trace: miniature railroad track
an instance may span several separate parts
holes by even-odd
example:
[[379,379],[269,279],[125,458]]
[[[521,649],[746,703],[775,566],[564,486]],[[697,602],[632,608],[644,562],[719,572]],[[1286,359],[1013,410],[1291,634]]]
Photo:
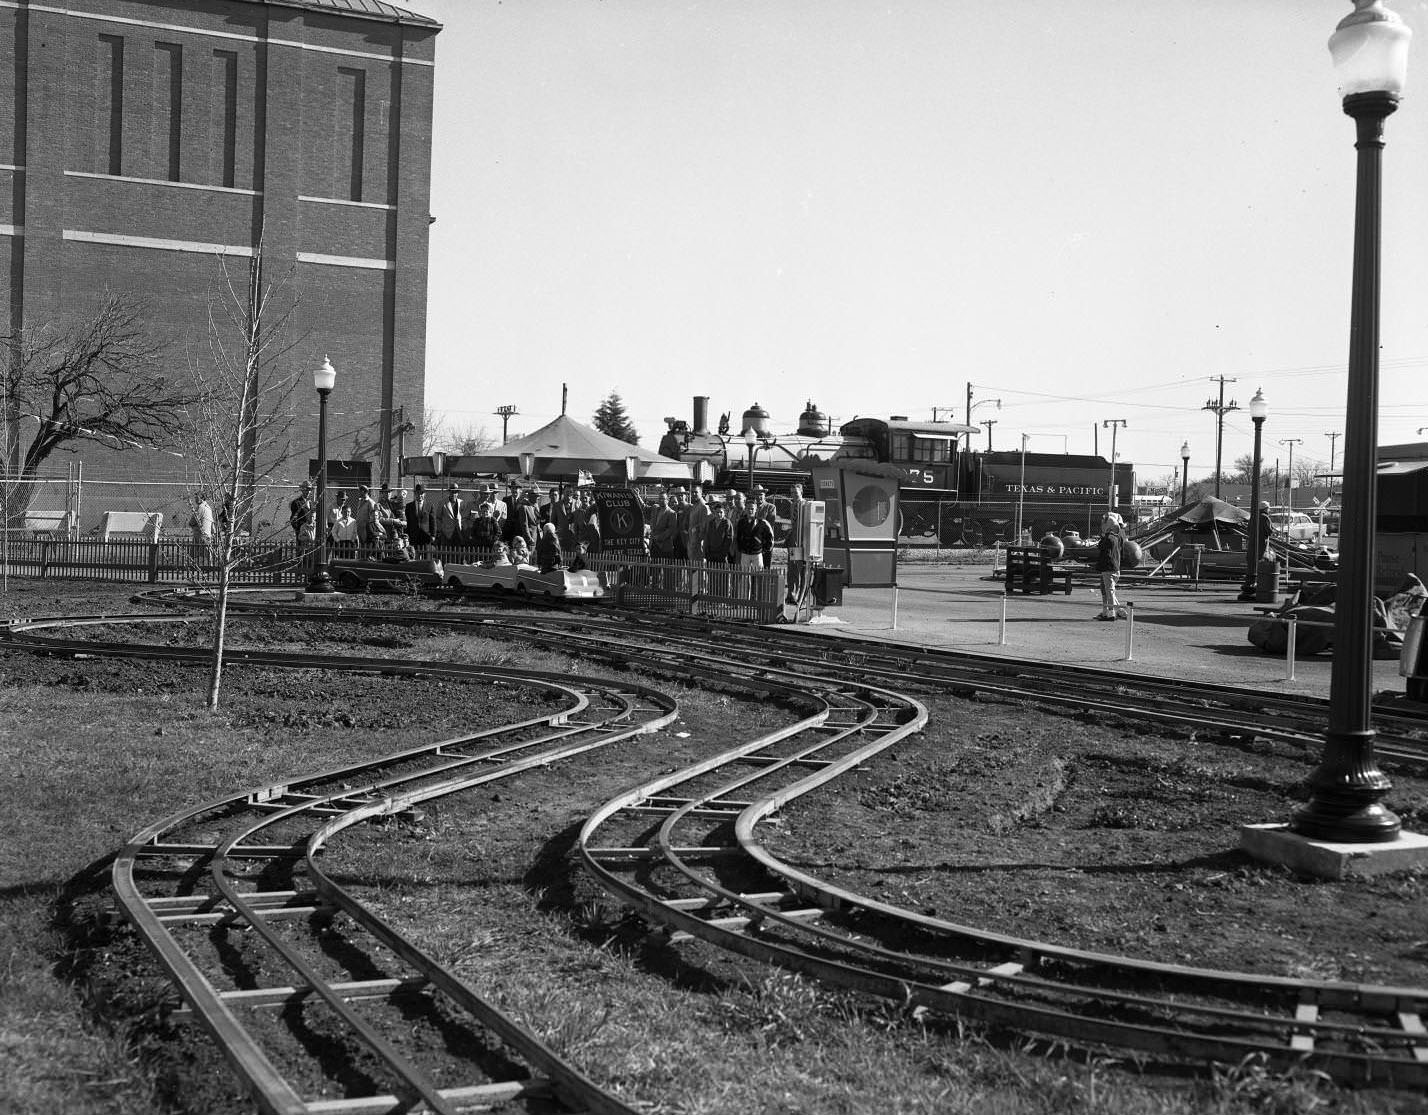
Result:
[[[691,937],[831,983],[903,1002],[914,1009],[966,1015],[1022,1030],[1168,1055],[1232,1062],[1257,1053],[1281,1067],[1306,1062],[1342,1081],[1428,1085],[1428,989],[1259,976],[1099,954],[935,918],[827,883],[777,858],[760,845],[755,829],[793,799],[813,791],[922,727],[927,713],[912,697],[870,684],[893,668],[871,669],[860,650],[822,648],[824,657],[788,655],[782,631],[765,640],[748,634],[702,632],[694,645],[720,648],[717,655],[686,649],[672,656],[667,633],[656,632],[645,648],[624,625],[618,638],[564,631],[561,646],[617,654],[652,669],[705,670],[723,678],[754,677],[760,686],[815,695],[828,702],[826,712],[634,788],[601,806],[583,826],[578,843],[587,868],[609,892],[661,927],[670,941]],[[1282,726],[1293,705],[1276,702],[1276,711],[1260,724],[1246,722],[1243,707],[1218,727],[1240,734],[1302,739],[1305,725]],[[989,681],[978,687],[1044,698],[1050,673],[1031,669],[1019,688]],[[938,681],[959,689],[970,682],[964,669],[949,677],[914,667],[901,675],[921,688]],[[1117,686],[1104,696],[1077,684],[1079,706],[1125,711]],[[1226,704],[1251,703],[1250,694],[1220,692]],[[1166,711],[1156,718],[1183,724],[1183,717]],[[550,637],[528,629],[525,637],[544,642]],[[918,941],[915,951],[890,942]]]
[[[575,756],[665,725],[678,714],[674,701],[642,686],[571,681],[529,671],[422,662],[235,651],[229,662],[292,668],[417,673],[539,691],[551,709],[536,716],[277,784],[262,785],[179,813],[142,829],[117,853],[111,877],[119,905],[185,1000],[187,1012],[209,1032],[263,1111],[288,1115],[384,1112],[413,1108],[446,1113],[530,1099],[557,1100],[571,1110],[617,1113],[630,1111],[548,1050],[542,1043],[371,911],[321,869],[322,851],[339,832],[363,820],[401,815],[420,803]],[[14,645],[60,653],[203,661],[202,651],[41,636],[49,629],[157,619],[147,615],[13,624],[7,633]],[[435,1069],[405,1053],[388,1035],[413,1026],[414,1017],[447,1033],[454,1024],[488,1037],[468,1039],[469,1053]],[[297,1084],[278,1065],[292,1063],[302,1033],[324,1035],[326,1084]],[[341,1080],[343,1097],[328,1095]],[[248,956],[259,940],[261,957]],[[501,1055],[481,1054],[495,1044]]]
[[[448,625],[755,695],[787,711],[774,729],[624,792],[595,810],[579,833],[579,852],[588,870],[610,893],[640,912],[672,944],[689,936],[820,980],[899,1001],[913,1010],[969,1016],[1029,1032],[1180,1057],[1235,1062],[1254,1052],[1281,1066],[1303,1063],[1346,1081],[1421,1087],[1428,1083],[1428,989],[1265,977],[1094,953],[939,919],[835,886],[777,858],[759,843],[757,828],[793,799],[811,793],[922,729],[928,713],[918,694],[972,691],[1043,702],[1074,682],[1076,707],[1128,712],[1140,721],[1160,719],[1167,699],[1197,700],[1192,722],[1200,730],[1316,742],[1320,704],[1223,687],[1160,687],[1155,679],[767,630],[626,614],[500,616],[487,613],[294,608],[270,603],[238,604],[284,619]],[[288,917],[348,919],[405,962],[412,951],[323,877],[317,858],[324,841],[364,818],[400,810],[460,778],[442,771],[395,794],[374,766],[259,789],[162,821],[134,837],[115,866],[116,888],[133,888],[131,918],[172,935],[163,917],[243,918],[267,942]],[[443,1111],[464,1101],[422,1077],[403,1077],[389,1066],[372,1035],[385,1096]],[[314,991],[323,973],[295,968],[297,975],[271,995],[320,1000],[335,1016],[346,997],[395,994],[374,984]],[[238,660],[356,669],[455,670],[449,664],[245,654]],[[548,1055],[506,1034],[500,1018],[488,1023],[565,1097],[583,1097],[583,1081],[546,1064]],[[138,878],[193,879],[198,863],[209,881],[191,893],[139,893]],[[209,994],[203,970],[163,961],[191,1004]],[[206,1025],[227,1047],[238,1002],[218,995]],[[506,683],[562,685],[615,700],[590,682],[512,673]],[[666,722],[674,703],[643,691],[644,731]],[[413,974],[388,977],[449,993],[448,977],[416,964]],[[9,637],[22,645],[63,648],[30,626],[16,625]],[[355,1106],[272,1106],[282,1111],[369,1110]],[[115,645],[112,653],[168,654],[180,652]],[[245,1081],[263,1074],[229,1051]],[[98,653],[96,644],[76,639],[72,652]],[[489,1007],[460,1004],[485,1023]],[[341,785],[366,778],[361,795]],[[249,887],[257,864],[262,890]]]

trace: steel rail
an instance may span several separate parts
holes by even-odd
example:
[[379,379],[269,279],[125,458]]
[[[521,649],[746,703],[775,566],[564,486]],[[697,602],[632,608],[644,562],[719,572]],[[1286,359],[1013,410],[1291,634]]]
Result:
[[[777,875],[790,895],[813,895],[824,905],[910,923],[923,933],[968,929],[921,915],[834,887],[776,861],[753,836],[754,826],[793,798],[787,785],[755,803],[731,803],[726,798],[735,779],[696,797],[650,803],[665,818],[653,847],[592,847],[583,862],[610,891],[671,929],[710,939],[736,952],[779,963],[815,976],[931,1009],[967,1013],[1020,1028],[1124,1046],[1221,1059],[1252,1051],[1269,1053],[1278,1065],[1300,1059],[1343,1078],[1423,1083],[1428,1079],[1428,1041],[1421,1020],[1423,989],[1286,979],[1146,963],[1005,936],[980,934],[1023,960],[986,967],[958,964],[854,942],[789,911],[769,907],[770,895],[728,893],[684,862],[682,873],[703,890],[702,898],[661,898],[621,879],[607,866],[634,861],[647,870],[656,857],[726,863],[747,848],[749,861]],[[704,654],[697,674],[763,692],[779,692],[792,707],[800,689],[781,675],[851,669],[877,675],[863,650],[838,652],[841,662],[799,662],[800,672],[779,670],[791,663],[777,631],[769,641],[724,636],[733,626],[705,624],[697,635],[702,653],[711,644],[744,659]],[[1109,971],[1153,972],[1168,982],[1204,980],[1216,992],[1277,995],[1281,1004],[1298,995],[1294,1018],[1248,1014],[1211,1003],[1191,1003],[1051,980],[1030,972],[1042,959],[1069,966],[1107,962]],[[574,653],[609,653],[616,644],[620,658],[688,676],[690,631],[663,634],[664,646],[640,648],[629,635],[652,625],[625,616],[619,637],[571,638],[577,626],[610,632],[611,621],[584,617],[563,627],[562,647]],[[1075,997],[1166,1016],[1193,1015],[1209,1026],[1267,1031],[1283,1041],[1158,1025],[1139,1025],[1026,1001],[1045,995]],[[788,771],[820,763],[809,754],[758,756],[758,746],[744,745],[640,787],[667,791],[698,769],[697,777],[715,772],[722,763],[758,763]],[[709,818],[734,825],[735,843],[678,845],[675,840],[674,812],[683,820]],[[1043,693],[1047,678],[1102,673],[1114,686],[1142,685],[1145,677],[1077,667],[1044,674],[1016,696],[1034,700]],[[820,949],[859,949],[871,959],[852,964],[769,938],[771,932],[802,935]],[[1318,1018],[1319,1008],[1398,1015],[1399,1028]],[[1391,1062],[1371,1051],[1324,1049],[1320,1043],[1347,1039],[1396,1045],[1401,1057]],[[931,676],[920,683],[957,689],[978,678],[974,669],[963,676]],[[838,776],[829,763],[798,783],[802,794]],[[529,617],[477,621],[502,638],[511,624],[532,625]],[[707,920],[693,914],[742,907],[748,916]],[[1262,700],[1263,694],[1220,686],[1230,694],[1227,700]],[[447,623],[450,617],[412,612],[408,622]],[[978,655],[993,672],[1008,670],[1008,659]],[[610,802],[587,819],[587,827],[618,812]],[[515,636],[549,643],[550,631],[515,632]],[[907,965],[902,977],[871,965],[894,962]],[[909,660],[887,654],[887,643],[858,643],[877,647],[896,666]],[[1282,700],[1290,712],[1314,706],[1312,701]],[[814,686],[847,688],[846,679],[824,679]],[[957,978],[940,985],[924,980],[951,972]],[[403,622],[384,612],[372,622]],[[1153,717],[1154,711],[1135,707],[1138,718]],[[769,734],[790,739],[796,727]],[[1237,734],[1267,734],[1241,725]],[[542,616],[534,625],[555,627]]]
[[[1305,695],[1274,694],[1247,687],[1191,682],[1068,663],[1044,663],[946,648],[904,646],[868,637],[805,634],[781,628],[764,628],[756,638],[746,632],[728,635],[729,644],[817,668],[838,660],[885,682],[960,688],[1002,697],[1075,708],[1088,707],[1091,694],[1111,692],[1120,698],[1101,696],[1094,706],[1103,711],[1175,724],[1195,732],[1214,729],[1228,736],[1256,736],[1316,751],[1322,744],[1322,726],[1328,705],[1323,699]],[[1397,711],[1381,701],[1375,708],[1376,752],[1385,760],[1416,767],[1428,764],[1428,729],[1422,716]],[[1193,707],[1185,713],[1146,705],[1145,701],[1182,701]],[[1077,696],[1058,696],[1053,687],[1065,687],[1070,678]],[[772,649],[786,643],[800,648],[802,654],[778,653]],[[675,621],[697,629],[693,620]]]
[[[1205,1019],[1207,1024],[1290,1036],[1287,1041],[1191,1033],[1182,1027],[1133,1025],[1086,1017],[1083,1013],[1016,1005],[1008,1012],[977,1003],[980,1015],[1001,1022],[1037,1018],[1050,1033],[1083,1038],[1092,1030],[1103,1040],[1134,1047],[1223,1058],[1253,1052],[1268,1053],[1279,1063],[1291,1063],[1307,1056],[1336,1075],[1358,1080],[1388,1071],[1397,1082],[1428,1083],[1428,1043],[1420,1026],[1426,993],[1420,988],[1294,980],[1144,962],[1007,937],[1002,944],[1029,962],[1048,957],[1083,967],[1153,975],[1181,983],[1203,982],[1215,994],[1224,995],[1227,988],[1252,1000],[1272,996],[1282,1003],[1292,995],[1295,1015],[1265,1018],[1261,1013],[1169,1000],[1023,975],[1027,963],[993,969],[941,964],[959,978],[941,987],[905,980],[902,992],[947,1010],[946,994],[983,999],[995,983],[1020,993],[1047,993]],[[709,803],[725,797],[746,780],[736,779],[678,806],[661,826],[656,841],[660,859],[682,872],[716,901],[670,898],[630,889],[616,881],[606,862],[633,859],[635,849],[590,849],[583,862],[608,888],[655,920],[730,947],[733,940],[745,940],[745,927],[777,925],[811,935],[823,932],[809,926],[803,913],[792,915],[766,906],[768,894],[755,899],[711,884],[681,858],[686,853],[704,860],[729,850],[688,842],[681,848],[671,835],[678,819],[704,812]],[[791,893],[811,896],[822,905],[855,907],[943,932],[952,925],[833,887],[785,866],[766,854],[754,857],[776,878],[785,874]],[[735,823],[741,845],[762,852],[752,835],[752,826],[794,797],[838,776],[841,770],[829,767],[747,809]],[[776,960],[865,990],[879,982],[876,973],[799,957],[785,951]],[[582,846],[608,818],[685,779],[670,776],[608,804],[591,817],[581,835]],[[1318,1042],[1344,1038],[1398,1045],[1412,1060],[1391,1062],[1378,1055],[1321,1049]],[[1318,1008],[1371,1010],[1398,1018],[1398,1027],[1318,1020]],[[722,918],[713,926],[688,911],[744,907],[750,917]],[[737,952],[772,960],[776,949],[762,940]],[[859,946],[886,959],[908,959],[892,952]],[[973,931],[976,941],[989,943],[988,935]],[[626,655],[644,658],[625,643]],[[743,669],[757,669],[745,659]],[[650,860],[640,859],[647,873]]]
[[[506,1100],[528,1086],[517,1083],[453,1089],[436,1087],[346,1006],[354,985],[332,988],[269,930],[268,920],[278,912],[310,913],[298,892],[240,893],[225,873],[229,858],[293,858],[291,847],[252,845],[250,837],[291,817],[322,812],[396,784],[387,778],[356,789],[349,786],[262,814],[257,822],[215,846],[163,844],[160,837],[204,816],[240,806],[271,805],[300,787],[328,783],[426,754],[447,756],[440,763],[407,774],[406,780],[442,774],[455,767],[500,760],[501,765],[464,778],[448,776],[421,789],[366,802],[351,810],[364,816],[397,811],[416,801],[459,791],[664,726],[677,716],[677,705],[651,689],[622,683],[604,685],[607,707],[603,715],[572,726],[569,717],[592,710],[588,696],[558,677],[527,671],[421,662],[404,664],[396,672],[448,675],[535,686],[566,698],[563,706],[541,716],[254,790],[189,809],[147,827],[118,853],[112,872],[119,902],[197,1017],[209,1031],[265,1110],[287,1112],[382,1110],[404,1105],[414,1097],[365,1097],[350,1101],[304,1101],[247,1033],[226,1000],[172,937],[166,922],[241,918],[280,952],[300,975],[303,993],[322,999],[404,1079],[415,1082],[416,1097],[436,1111],[468,1110],[472,1102]],[[496,1008],[490,1006],[447,971],[429,962],[422,980],[445,991],[512,1048],[525,1051],[551,1073],[568,1103],[586,1110],[615,1113],[631,1111],[567,1065]],[[210,873],[228,912],[213,915],[214,899],[150,900],[141,893],[133,874],[136,861],[157,856],[210,860]],[[42,621],[12,626],[9,641],[32,650],[203,661],[204,651],[73,640],[41,639],[35,631],[65,626],[64,621]],[[323,875],[325,894],[402,958],[422,970],[422,954]],[[388,672],[391,662],[266,652],[233,652],[228,660],[273,665]],[[527,741],[460,758],[449,758],[451,748],[542,724],[553,729],[543,741]],[[76,625],[152,622],[159,616],[82,617]],[[522,759],[502,758],[509,753],[557,741],[566,742]],[[211,912],[174,917],[174,909],[191,907]]]

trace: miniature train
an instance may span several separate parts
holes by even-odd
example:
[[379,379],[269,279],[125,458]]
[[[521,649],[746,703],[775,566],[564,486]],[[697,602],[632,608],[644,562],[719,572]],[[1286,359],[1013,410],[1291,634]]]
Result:
[[445,586],[461,591],[503,593],[575,600],[594,600],[605,596],[605,587],[599,574],[589,570],[570,570],[561,567],[547,573],[530,564],[456,563],[425,558],[403,559],[389,558],[365,559],[334,559],[329,567],[336,588],[347,593],[408,591]]
[[1134,465],[1093,455],[968,450],[963,440],[978,429],[955,422],[915,421],[903,416],[852,419],[833,432],[828,418],[809,401],[794,434],[772,434],[768,412],[756,403],[744,412],[737,432],[725,412],[715,432],[707,430],[707,396],[694,397],[693,425],[671,417],[659,453],[700,468],[716,487],[743,488],[762,484],[778,501],[796,482],[807,486],[812,465],[833,461],[863,459],[896,466],[906,474],[900,484],[900,537],[907,542],[977,547],[1016,540],[1016,525],[1020,522],[1024,536],[1096,534],[1102,512],[1114,508],[1129,522],[1134,522]]

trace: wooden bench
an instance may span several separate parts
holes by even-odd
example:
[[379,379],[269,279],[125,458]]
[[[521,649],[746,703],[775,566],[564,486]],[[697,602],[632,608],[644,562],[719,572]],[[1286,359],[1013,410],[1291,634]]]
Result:
[[23,529],[31,532],[35,539],[54,536],[67,537],[72,533],[71,519],[68,512],[30,512],[23,517]]
[[1049,595],[1059,586],[1068,596],[1072,590],[1072,571],[1069,567],[1057,568],[1052,557],[1043,553],[1039,547],[1007,547],[1006,552],[1005,585],[1007,594],[1013,594],[1019,587],[1022,592]]
[[103,542],[114,540],[138,540],[158,542],[162,528],[163,514],[159,512],[152,513],[120,511],[105,511],[98,531]]

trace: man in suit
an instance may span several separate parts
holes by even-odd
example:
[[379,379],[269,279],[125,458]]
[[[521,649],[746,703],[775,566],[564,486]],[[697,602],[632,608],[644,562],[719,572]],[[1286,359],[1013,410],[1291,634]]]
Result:
[[647,513],[646,517],[649,530],[650,556],[657,559],[672,560],[675,555],[674,539],[677,532],[677,514],[671,506],[668,495],[660,491],[655,508]]
[[454,547],[460,544],[465,528],[465,506],[453,485],[448,491],[447,497],[436,513],[436,536],[439,543],[446,547]]
[[702,489],[696,484],[693,489],[692,502],[687,510],[687,518],[685,526],[685,546],[688,559],[695,561],[704,561],[704,537],[710,513],[705,501]]
[[424,499],[424,486],[418,481],[414,486],[414,495],[412,501],[406,504],[404,509],[409,543],[415,548],[423,549],[431,544],[437,534],[435,513]]

